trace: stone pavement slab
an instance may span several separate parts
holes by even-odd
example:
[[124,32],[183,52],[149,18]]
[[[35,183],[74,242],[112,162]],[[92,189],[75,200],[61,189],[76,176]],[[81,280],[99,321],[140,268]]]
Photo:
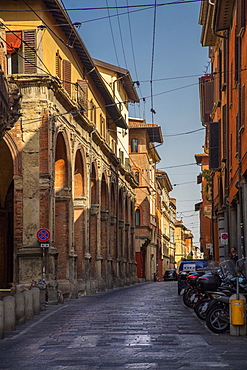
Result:
[[159,369],[163,370],[188,369],[192,370],[205,369],[247,369],[247,338],[237,337],[231,337],[228,332],[220,335],[210,332],[191,310],[183,305],[182,297],[177,296],[176,282],[152,282],[116,289],[91,296],[84,296],[74,300],[66,301],[63,305],[49,306],[45,312],[17,328],[14,332],[8,333],[5,339],[0,341],[0,369],[37,369],[70,370],[79,369],[83,370],[140,369]]

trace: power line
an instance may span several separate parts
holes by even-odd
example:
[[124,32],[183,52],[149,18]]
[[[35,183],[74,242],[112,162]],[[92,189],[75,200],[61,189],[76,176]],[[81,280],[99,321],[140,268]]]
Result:
[[186,132],[175,134],[167,134],[161,135],[164,137],[169,137],[178,136],[185,135],[193,133],[200,131],[205,130],[205,128],[202,128],[198,129]]
[[154,123],[154,114],[156,113],[154,109],[153,100],[153,79],[154,61],[155,42],[156,26],[156,21],[157,5],[157,1],[155,0],[154,5],[154,12],[153,31],[153,36],[152,45],[151,64],[150,83],[151,101],[151,107],[150,112],[151,110],[152,123]]
[[171,186],[176,186],[188,184],[195,183],[195,181],[189,181],[191,182],[186,182],[178,184],[174,184]]
[[[64,8],[64,10],[69,11],[84,11],[101,10],[114,9],[141,8],[153,8],[155,4],[139,4],[135,5],[131,5],[115,6],[97,7],[79,8]],[[157,7],[161,7],[171,5],[176,5],[192,3],[200,3],[207,0],[184,0],[180,1],[176,1],[157,4]],[[12,9],[3,9],[7,12],[25,12],[28,10]],[[39,9],[36,11],[49,12],[57,12],[57,9],[51,9],[53,8],[49,9]],[[1,8],[0,11],[4,11]]]
[[175,168],[189,166],[194,165],[198,165],[195,163],[191,163],[187,164],[175,165],[174,166],[164,167],[158,168],[160,169],[164,169]]
[[[125,51],[123,39],[121,27],[120,21],[120,17],[119,16],[117,7],[116,7],[117,17],[119,32],[121,44],[123,55],[124,60],[125,64],[125,68],[128,69],[128,67]],[[117,6],[117,0],[115,0],[116,6]]]

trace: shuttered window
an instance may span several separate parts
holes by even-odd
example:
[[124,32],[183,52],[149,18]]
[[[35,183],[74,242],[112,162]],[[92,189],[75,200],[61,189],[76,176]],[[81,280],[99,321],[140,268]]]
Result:
[[221,122],[222,122],[222,128],[223,142],[223,146],[222,151],[223,159],[226,159],[227,153],[227,108],[226,103],[222,108],[223,118]]
[[239,114],[237,114],[236,117],[236,155],[240,154],[239,153],[239,129],[240,123]]
[[239,128],[243,129],[245,125],[245,85],[243,85],[241,91],[241,127]]
[[241,36],[240,37],[243,35],[245,28],[245,0],[237,0],[237,15],[236,32],[237,36]]
[[60,80],[62,77],[62,59],[59,53],[59,50],[57,50],[56,55],[56,74],[59,78]]
[[23,72],[26,74],[30,74],[37,73],[37,68],[36,47],[36,30],[27,30],[23,31],[23,41],[24,39],[23,46],[23,51],[24,65]]
[[67,91],[70,96],[71,94],[71,62],[67,61],[68,60],[63,60],[63,86],[66,91]]
[[77,83],[77,101],[81,108],[86,112],[83,113],[87,115],[88,111],[88,82],[85,80],[78,80]]
[[210,143],[209,152],[209,168],[212,169],[218,169],[219,167],[219,122],[212,122],[210,123],[209,138],[209,145]]

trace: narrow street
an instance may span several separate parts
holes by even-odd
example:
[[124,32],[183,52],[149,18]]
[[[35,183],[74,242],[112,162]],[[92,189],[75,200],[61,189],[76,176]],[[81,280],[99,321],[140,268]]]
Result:
[[181,296],[177,296],[176,282],[159,282],[155,283],[145,283],[128,287],[115,289],[110,291],[92,296],[84,296],[78,299],[65,301],[62,305],[48,307],[46,311],[20,327],[14,332],[7,334],[5,339],[0,341],[0,369],[49,369],[58,370],[67,369],[71,370],[104,369],[108,370],[115,369],[204,369],[220,368],[229,369],[247,369],[247,338],[231,337],[229,333],[218,335],[210,332],[203,323],[198,320],[193,311],[183,305]]

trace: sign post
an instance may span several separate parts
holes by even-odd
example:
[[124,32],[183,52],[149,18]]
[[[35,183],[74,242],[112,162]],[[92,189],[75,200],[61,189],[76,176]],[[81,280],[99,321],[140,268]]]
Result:
[[40,229],[39,229],[36,234],[37,239],[40,243],[40,247],[41,247],[43,252],[42,255],[42,278],[44,282],[45,280],[45,271],[46,273],[45,264],[45,249],[46,251],[49,247],[49,243],[47,243],[50,238],[50,232],[48,229],[44,228]]

